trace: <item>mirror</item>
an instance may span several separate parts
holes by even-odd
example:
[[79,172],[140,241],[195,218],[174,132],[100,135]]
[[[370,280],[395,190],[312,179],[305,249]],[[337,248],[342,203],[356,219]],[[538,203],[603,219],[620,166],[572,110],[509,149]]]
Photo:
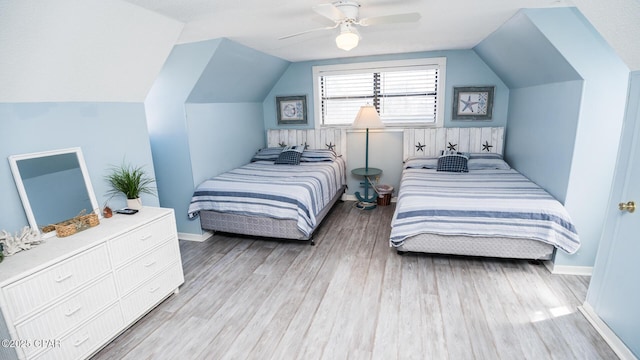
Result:
[[[66,149],[10,156],[9,161],[19,194],[21,199],[31,228],[40,232],[44,226],[59,223],[76,217],[85,209],[87,214],[93,212],[100,216],[100,212],[80,148]],[[41,234],[45,237],[53,236],[55,232]]]

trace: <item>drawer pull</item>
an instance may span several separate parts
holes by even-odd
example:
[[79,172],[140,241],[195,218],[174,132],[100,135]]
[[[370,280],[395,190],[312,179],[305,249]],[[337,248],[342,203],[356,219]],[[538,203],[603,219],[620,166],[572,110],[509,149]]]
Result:
[[143,236],[139,239],[143,241],[150,239],[152,236],[152,234],[148,234]]
[[72,277],[73,275],[72,273],[64,276],[60,276],[56,279],[54,280],[58,283],[60,283]]
[[84,338],[76,341],[73,345],[76,347],[78,347],[84,343],[88,340],[89,340],[90,337],[87,333]]
[[144,267],[150,267],[156,264],[158,262],[154,260],[152,261],[144,264]]
[[79,306],[77,307],[73,310],[69,310],[69,311],[65,313],[65,316],[69,317],[73,315],[79,311],[80,309],[81,311],[82,306]]
[[153,288],[152,288],[148,291],[151,293],[153,293],[160,289],[160,286],[158,286]]

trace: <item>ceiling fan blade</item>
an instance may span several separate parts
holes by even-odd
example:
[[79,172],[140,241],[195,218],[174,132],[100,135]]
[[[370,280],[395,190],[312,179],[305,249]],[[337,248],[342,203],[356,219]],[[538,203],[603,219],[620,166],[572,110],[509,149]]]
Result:
[[298,36],[313,32],[334,29],[340,24],[337,23],[333,26],[324,27],[320,28],[317,28],[296,33],[288,35],[278,38],[280,40],[287,39],[289,38]]
[[358,23],[358,25],[365,26],[393,23],[414,22],[418,21],[422,16],[418,13],[404,13],[406,14],[401,14],[382,16],[361,19]]
[[346,17],[344,13],[337,8],[337,7],[330,3],[323,4],[319,4],[312,7],[315,12],[335,22],[338,22],[342,20]]

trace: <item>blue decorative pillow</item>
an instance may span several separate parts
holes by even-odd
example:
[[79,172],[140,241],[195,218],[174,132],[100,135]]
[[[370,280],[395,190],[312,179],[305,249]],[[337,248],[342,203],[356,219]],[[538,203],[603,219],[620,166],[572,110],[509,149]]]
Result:
[[270,148],[265,148],[258,150],[258,151],[251,160],[251,162],[260,161],[273,161],[277,160],[283,149],[282,147],[272,147]]
[[461,154],[449,154],[447,155],[443,155],[438,158],[437,171],[450,172],[469,172],[467,165],[468,159],[465,155]]
[[284,148],[274,163],[277,164],[295,165],[299,165],[300,161],[304,148],[303,146],[290,146]]

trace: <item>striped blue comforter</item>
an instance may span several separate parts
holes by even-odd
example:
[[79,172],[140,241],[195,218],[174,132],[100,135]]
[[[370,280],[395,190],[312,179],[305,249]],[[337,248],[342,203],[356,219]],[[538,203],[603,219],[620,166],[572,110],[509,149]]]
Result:
[[521,238],[533,239],[548,243],[571,254],[578,250],[580,242],[575,228],[564,206],[543,189],[513,169],[509,170],[482,170],[465,173],[454,173],[438,172],[432,169],[404,169],[396,210],[393,218],[390,241],[392,246],[401,246],[408,237],[424,233],[431,233],[443,235],[454,235]]
[[339,156],[334,162],[303,162],[298,165],[274,165],[273,161],[257,161],[235,169],[205,181],[195,189],[188,211],[189,218],[194,218],[203,210],[210,210],[245,215],[297,220],[298,228],[305,236],[309,236],[316,225],[316,216],[331,200],[342,186],[346,184],[345,161]]

